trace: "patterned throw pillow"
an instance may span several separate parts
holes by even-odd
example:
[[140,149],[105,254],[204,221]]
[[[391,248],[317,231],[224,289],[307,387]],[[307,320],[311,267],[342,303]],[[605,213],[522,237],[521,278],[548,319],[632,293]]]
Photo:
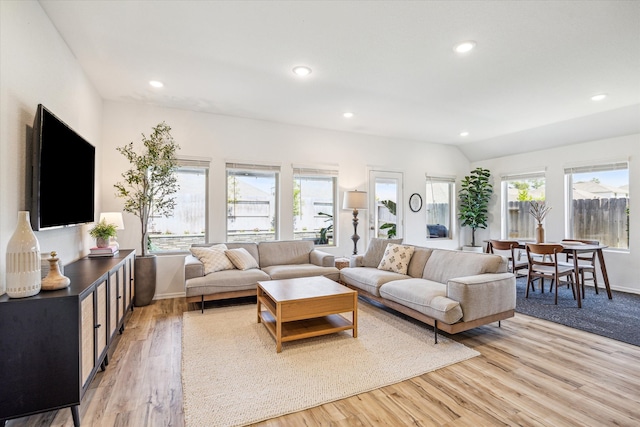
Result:
[[400,244],[392,244],[388,244],[378,267],[378,269],[383,270],[390,271],[406,275],[408,270],[408,266],[414,251],[414,247]]
[[191,253],[199,259],[204,265],[204,271],[205,275],[215,272],[225,270],[230,270],[235,268],[233,264],[226,255],[227,246],[224,244],[220,244],[207,247],[191,247],[190,249]]
[[258,264],[256,260],[245,248],[241,248],[226,250],[225,253],[228,258],[233,264],[236,268],[242,270],[246,270],[254,268],[259,268]]
[[375,268],[379,265],[387,246],[389,243],[398,244],[402,243],[402,238],[396,239],[376,238],[372,238],[369,242],[368,247],[363,257],[363,266]]

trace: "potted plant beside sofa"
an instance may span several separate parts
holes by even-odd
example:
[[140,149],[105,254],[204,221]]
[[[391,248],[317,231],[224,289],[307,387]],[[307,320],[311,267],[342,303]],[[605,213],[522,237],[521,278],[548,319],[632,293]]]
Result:
[[114,184],[117,196],[125,199],[123,211],[136,215],[140,220],[141,230],[141,254],[136,256],[135,265],[135,306],[141,306],[148,305],[154,297],[156,285],[156,256],[148,253],[149,247],[149,221],[152,216],[167,216],[172,213],[175,205],[175,194],[178,189],[177,178],[174,172],[177,165],[176,152],[179,148],[170,133],[171,128],[163,122],[153,128],[151,134],[147,137],[143,132],[142,137],[143,148],[140,154],[135,151],[133,141],[122,147],[117,147],[118,151],[126,157],[132,167],[122,174],[124,181]]
[[479,167],[470,172],[470,175],[464,177],[461,183],[461,188],[458,194],[459,198],[459,211],[458,216],[461,226],[467,226],[471,228],[471,246],[463,246],[463,250],[476,251],[482,251],[482,246],[476,246],[475,233],[477,229],[484,229],[487,227],[488,213],[488,205],[493,193],[493,188],[490,182],[490,170]]

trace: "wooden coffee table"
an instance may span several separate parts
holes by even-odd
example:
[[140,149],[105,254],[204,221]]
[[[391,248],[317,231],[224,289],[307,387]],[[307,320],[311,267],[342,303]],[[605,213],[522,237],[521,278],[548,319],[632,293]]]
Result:
[[[281,352],[283,342],[291,341],[349,330],[352,330],[353,337],[357,338],[357,292],[323,276],[257,282],[257,322],[263,324],[276,340],[276,352]],[[339,313],[352,313],[350,320]]]

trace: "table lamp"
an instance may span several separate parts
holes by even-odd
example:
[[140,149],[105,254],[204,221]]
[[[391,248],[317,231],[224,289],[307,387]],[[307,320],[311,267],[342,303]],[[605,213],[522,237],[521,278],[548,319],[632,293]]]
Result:
[[354,233],[351,237],[354,243],[353,255],[357,255],[357,243],[359,239],[357,232],[358,218],[358,209],[367,209],[367,192],[362,191],[353,190],[355,191],[346,191],[344,194],[343,205],[343,209],[353,209],[353,219]]

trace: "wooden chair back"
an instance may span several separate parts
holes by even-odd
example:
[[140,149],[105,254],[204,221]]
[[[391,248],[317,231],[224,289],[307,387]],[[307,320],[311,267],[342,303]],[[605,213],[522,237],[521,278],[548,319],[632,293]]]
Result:
[[[529,263],[530,266],[540,265],[549,266],[557,266],[558,261],[557,254],[562,253],[564,248],[561,244],[538,244],[528,243],[526,246],[526,250]],[[540,258],[532,256],[537,255],[541,256]],[[548,256],[551,261],[547,261]]]
[[511,240],[489,240],[489,247],[490,253],[495,253],[494,250],[497,251],[507,252],[511,254],[507,256],[508,260],[508,270],[513,273],[517,274],[519,270],[524,270],[529,266],[520,261],[520,252],[516,253],[519,247],[519,242]]
[[491,247],[491,253],[493,253],[493,250],[501,250],[510,251],[518,248],[520,244],[516,241],[504,240],[490,240]]

